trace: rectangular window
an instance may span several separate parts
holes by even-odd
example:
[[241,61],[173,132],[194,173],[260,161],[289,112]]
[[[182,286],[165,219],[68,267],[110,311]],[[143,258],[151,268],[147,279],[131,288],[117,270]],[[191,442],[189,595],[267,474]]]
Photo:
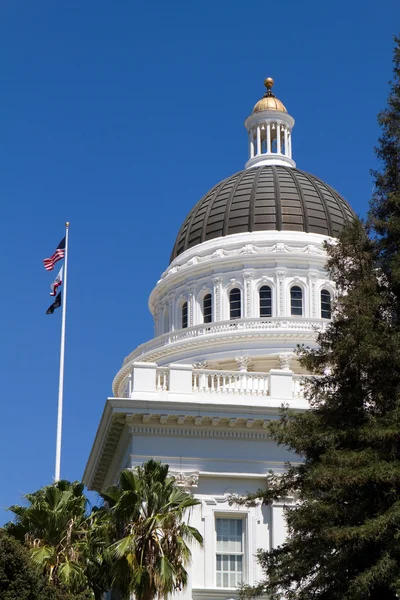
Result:
[[186,301],[182,306],[182,328],[187,328],[188,326],[188,305]]
[[236,518],[232,519],[226,518],[216,518],[216,583],[217,587],[230,588],[236,588],[243,580],[243,566],[244,558],[243,549],[244,545],[243,540],[244,533],[243,528],[243,519]]
[[208,323],[212,322],[212,298],[211,294],[207,294],[204,296],[203,303],[203,315],[204,323]]

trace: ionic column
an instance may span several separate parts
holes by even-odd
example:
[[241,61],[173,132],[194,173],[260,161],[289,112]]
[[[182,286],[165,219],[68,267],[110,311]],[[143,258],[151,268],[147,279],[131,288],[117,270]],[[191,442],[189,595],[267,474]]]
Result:
[[222,312],[221,301],[221,291],[222,277],[215,277],[212,279],[213,287],[213,321],[220,321]]
[[291,131],[289,131],[288,136],[289,155],[289,158],[292,158],[292,144]]
[[257,126],[257,155],[261,154],[261,135],[260,126]]
[[249,157],[252,158],[254,157],[254,144],[253,135],[253,131],[251,128],[249,131]]
[[271,152],[271,125],[269,121],[267,124],[267,153],[270,154]]
[[280,154],[281,154],[281,128],[280,124],[277,123],[277,153]]
[[288,130],[286,126],[284,129],[284,142],[285,156],[289,156],[288,141]]

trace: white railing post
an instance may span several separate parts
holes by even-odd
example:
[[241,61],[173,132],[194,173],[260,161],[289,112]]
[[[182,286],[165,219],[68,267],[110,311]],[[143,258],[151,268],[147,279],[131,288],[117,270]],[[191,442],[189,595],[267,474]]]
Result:
[[293,398],[293,372],[289,370],[271,369],[269,373],[269,395],[274,398],[284,398],[289,399]]
[[193,377],[193,369],[192,365],[188,365],[175,363],[171,363],[169,366],[169,391],[175,393],[191,393],[193,390],[193,383],[192,385]]
[[131,393],[137,391],[156,391],[156,371],[157,367],[156,363],[134,362],[132,366],[132,384]]

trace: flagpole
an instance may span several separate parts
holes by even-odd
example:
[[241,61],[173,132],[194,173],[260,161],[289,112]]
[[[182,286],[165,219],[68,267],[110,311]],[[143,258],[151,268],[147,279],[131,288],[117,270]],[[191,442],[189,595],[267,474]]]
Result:
[[65,342],[66,316],[67,294],[67,278],[68,256],[68,243],[69,227],[70,223],[66,221],[65,248],[64,273],[63,284],[62,318],[61,333],[60,358],[59,377],[58,403],[57,424],[56,454],[55,467],[55,476],[54,478],[56,482],[60,480],[61,460],[62,428],[63,404],[64,372]]

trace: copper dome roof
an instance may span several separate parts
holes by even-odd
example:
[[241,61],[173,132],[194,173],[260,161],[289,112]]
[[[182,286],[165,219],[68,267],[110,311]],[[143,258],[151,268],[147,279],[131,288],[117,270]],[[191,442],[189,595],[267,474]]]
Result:
[[214,186],[196,205],[187,216],[177,236],[171,255],[171,261],[187,249],[213,238],[244,232],[275,230],[310,232],[335,237],[354,216],[353,211],[345,200],[331,187],[313,175],[290,167],[269,165],[248,169],[237,173]]

